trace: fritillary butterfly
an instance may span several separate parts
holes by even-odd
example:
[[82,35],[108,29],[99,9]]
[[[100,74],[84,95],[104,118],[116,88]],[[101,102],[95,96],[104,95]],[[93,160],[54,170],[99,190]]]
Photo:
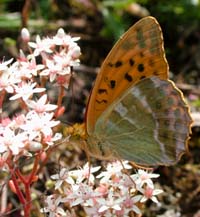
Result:
[[87,152],[91,155],[101,159],[125,159],[134,162],[139,165],[170,165],[176,163],[180,157],[187,149],[187,144],[191,128],[191,118],[189,113],[189,109],[180,92],[172,81],[168,80],[168,64],[165,57],[162,32],[158,23],[155,18],[149,16],[142,19],[130,28],[119,40],[112,49],[105,60],[98,75],[88,103],[86,115],[86,130]]

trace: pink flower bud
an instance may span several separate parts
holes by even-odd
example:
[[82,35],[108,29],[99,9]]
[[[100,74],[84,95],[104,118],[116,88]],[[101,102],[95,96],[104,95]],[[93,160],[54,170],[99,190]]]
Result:
[[75,46],[73,49],[72,54],[72,58],[75,59],[79,58],[81,54],[80,47],[79,46]]
[[9,180],[9,186],[12,192],[16,194],[17,194],[17,193],[13,180]]
[[43,162],[46,160],[47,156],[46,152],[42,152],[40,156],[41,158],[39,159]]
[[63,115],[65,111],[65,108],[66,107],[62,106],[59,108],[58,109],[56,112],[55,116],[58,117],[62,116]]
[[37,182],[39,177],[37,176],[39,175],[35,175],[35,177],[34,175],[31,181],[33,182]]
[[25,42],[29,42],[30,38],[30,34],[27,28],[23,28],[21,31],[21,36],[23,41]]
[[62,38],[66,35],[64,29],[60,28],[59,28],[57,32],[57,36],[61,38]]
[[29,149],[34,152],[37,152],[41,150],[42,148],[42,144],[38,142],[32,141],[29,145]]

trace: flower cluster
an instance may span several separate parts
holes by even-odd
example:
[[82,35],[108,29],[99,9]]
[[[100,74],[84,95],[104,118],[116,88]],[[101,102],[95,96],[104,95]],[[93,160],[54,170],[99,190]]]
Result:
[[49,99],[46,88],[47,82],[55,83],[59,87],[68,87],[71,70],[72,66],[79,64],[80,49],[76,42],[79,38],[73,38],[66,34],[63,29],[59,29],[55,36],[41,39],[39,35],[36,38],[36,42],[30,42],[30,36],[27,29],[22,29],[22,38],[27,45],[29,52],[26,56],[21,50],[19,57],[16,62],[12,59],[0,62],[0,89],[1,93],[0,100],[2,112],[3,112],[2,105],[9,93],[9,106],[12,107],[12,102],[17,99],[23,113],[15,115],[14,119],[7,117],[1,120],[0,127],[0,154],[5,157],[11,155],[15,156],[20,155],[26,155],[33,151],[38,151],[42,149],[46,149],[60,139],[61,135],[53,132],[53,127],[59,124],[59,121],[55,120],[55,113],[58,108],[58,105],[48,103]]
[[[143,170],[139,169],[136,174],[129,175],[124,173],[124,169],[127,170],[132,168],[127,161],[121,162],[118,161],[107,164],[106,171],[100,171],[101,167],[93,167],[89,168],[88,163],[81,169],[69,171],[65,168],[61,169],[60,173],[56,174],[51,177],[55,182],[55,189],[56,189],[64,193],[51,195],[46,198],[46,207],[40,211],[47,213],[52,217],[57,216],[66,216],[66,212],[71,212],[66,207],[72,208],[81,205],[88,216],[107,216],[128,217],[132,213],[136,216],[140,216],[142,205],[149,199],[156,203],[158,203],[157,197],[155,196],[163,192],[159,189],[156,189],[151,179],[160,176],[157,174],[149,173]],[[98,171],[98,175],[93,175]]]
[[[51,145],[56,141],[61,138],[60,134],[53,135],[53,131],[52,128],[57,125],[58,125],[59,121],[53,120],[53,113],[45,111],[43,112],[37,112],[37,110],[31,110],[26,114],[18,115],[14,118],[12,120],[8,118],[3,120],[0,126],[0,153],[5,153],[6,152],[15,155],[23,154],[27,155],[29,151],[37,151],[42,149],[46,143],[46,146]],[[38,101],[44,101],[47,97],[47,95],[43,95]],[[47,109],[55,106],[48,104],[43,104]]]
[[[49,155],[62,135],[56,132],[56,126],[61,122],[56,119],[65,112],[62,104],[62,100],[65,94],[59,94],[57,98],[57,102],[53,101],[52,97],[49,93],[49,87],[56,86],[61,93],[64,93],[64,88],[68,87],[71,74],[71,68],[75,65],[79,64],[80,49],[76,42],[79,38],[74,38],[66,34],[63,29],[59,29],[56,35],[52,37],[40,38],[38,35],[35,42],[30,42],[30,32],[26,29],[22,29],[22,39],[26,48],[26,52],[20,51],[18,59],[15,61],[12,59],[0,62],[0,110],[1,114],[0,127],[0,168],[10,175],[9,186],[12,191],[17,195],[20,202],[23,206],[24,216],[30,216],[31,208],[31,185],[38,180],[38,174],[40,170],[40,162],[46,162]],[[23,172],[23,168],[19,166],[20,159],[32,156],[32,168],[28,174]],[[6,202],[2,208],[2,210],[7,210]]]

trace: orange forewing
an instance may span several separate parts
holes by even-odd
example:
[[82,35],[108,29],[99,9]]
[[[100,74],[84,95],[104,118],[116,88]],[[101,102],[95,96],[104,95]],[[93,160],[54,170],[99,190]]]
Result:
[[87,109],[86,120],[86,129],[88,134],[92,133],[96,122],[99,117],[106,108],[123,93],[126,89],[140,81],[141,79],[146,77],[157,76],[163,79],[168,79],[168,65],[164,51],[162,31],[159,24],[155,18],[149,16],[140,20],[127,31],[118,41],[112,49],[105,60],[96,79],[95,84],[90,97]]

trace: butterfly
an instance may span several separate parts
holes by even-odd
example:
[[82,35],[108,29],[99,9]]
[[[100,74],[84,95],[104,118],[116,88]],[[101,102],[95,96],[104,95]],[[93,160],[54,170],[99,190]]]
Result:
[[138,165],[169,165],[174,164],[179,160],[181,155],[187,150],[187,145],[191,131],[191,126],[192,120],[189,112],[189,108],[185,101],[181,92],[172,81],[168,80],[168,64],[165,55],[163,41],[162,31],[159,24],[155,18],[149,16],[140,20],[125,33],[114,46],[104,61],[98,74],[88,102],[86,113],[86,152],[90,155],[103,160],[124,159],[133,162]]

